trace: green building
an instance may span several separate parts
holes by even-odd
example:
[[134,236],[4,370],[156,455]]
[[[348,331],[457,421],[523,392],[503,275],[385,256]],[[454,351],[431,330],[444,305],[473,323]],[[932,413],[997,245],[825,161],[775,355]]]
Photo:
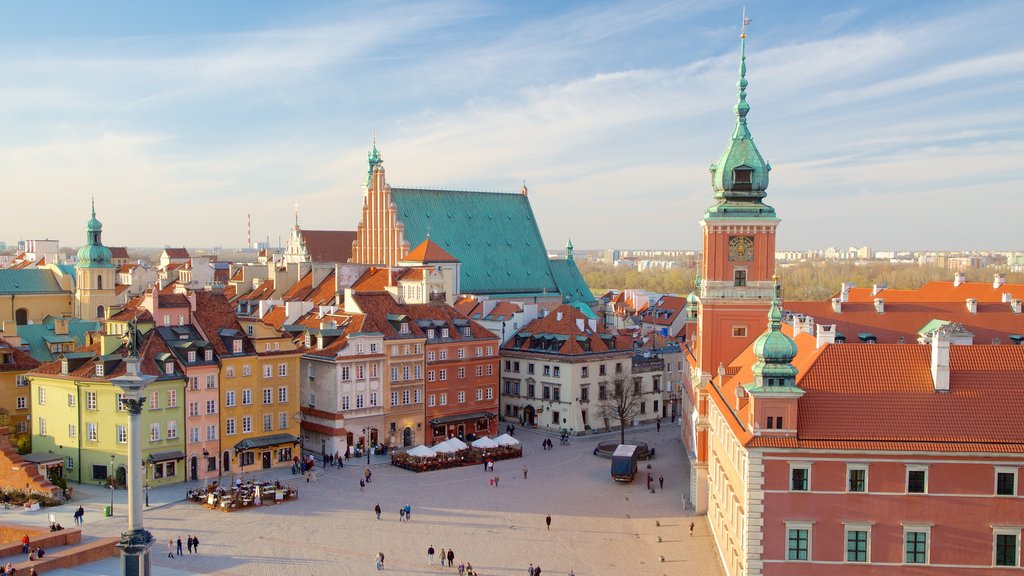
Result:
[[[78,351],[60,354],[56,360],[44,364],[31,373],[32,439],[33,453],[59,453],[64,459],[64,477],[73,482],[106,484],[112,474],[118,485],[124,485],[126,472],[128,412],[121,407],[120,389],[110,381],[125,374],[125,350],[119,337],[93,333],[91,342]],[[184,374],[165,343],[155,331],[151,330],[143,336],[140,351],[142,373],[158,377],[147,389],[149,399],[140,417],[141,435],[147,482],[152,486],[183,481],[185,477],[184,462]]]

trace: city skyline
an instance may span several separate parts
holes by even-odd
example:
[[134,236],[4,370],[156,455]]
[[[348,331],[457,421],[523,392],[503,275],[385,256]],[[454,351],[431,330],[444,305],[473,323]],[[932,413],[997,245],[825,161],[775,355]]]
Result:
[[[299,202],[301,224],[310,229],[355,229],[373,131],[393,185],[516,191],[525,178],[548,250],[558,250],[570,236],[577,248],[661,246],[671,250],[699,248],[698,220],[713,197],[707,173],[732,131],[741,4],[671,3],[638,7],[619,3],[524,4],[420,3],[411,11],[396,3],[356,4],[303,3],[299,6],[188,3],[156,8],[109,2],[89,7],[58,2],[59,9],[14,4],[0,27],[5,87],[0,89],[0,182],[10,215],[4,239],[50,237],[77,246],[92,194],[109,245],[241,246],[247,213],[253,213],[253,239],[283,237],[292,222],[292,204]],[[778,248],[860,244],[908,249],[1011,249],[1006,232],[1024,201],[999,189],[1010,185],[1023,151],[1021,112],[1006,101],[1023,82],[1024,51],[1001,47],[991,39],[1012,37],[1019,19],[1008,2],[978,5],[849,3],[821,7],[769,2],[749,6],[748,74],[751,132],[773,169],[767,200],[787,223]],[[1002,210],[960,220],[980,193],[995,194]]]

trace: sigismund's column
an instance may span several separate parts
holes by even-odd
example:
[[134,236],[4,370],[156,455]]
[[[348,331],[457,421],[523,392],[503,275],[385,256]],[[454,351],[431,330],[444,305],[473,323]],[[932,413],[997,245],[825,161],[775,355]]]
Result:
[[122,533],[120,541],[116,546],[122,550],[121,561],[121,575],[126,576],[147,576],[151,574],[150,548],[154,542],[154,536],[143,528],[143,469],[142,448],[140,440],[140,416],[145,396],[144,390],[157,377],[141,374],[139,370],[140,361],[132,341],[129,345],[129,354],[125,359],[126,371],[124,375],[114,378],[110,381],[124,391],[123,403],[128,413],[128,456],[127,460],[128,524],[128,531]]

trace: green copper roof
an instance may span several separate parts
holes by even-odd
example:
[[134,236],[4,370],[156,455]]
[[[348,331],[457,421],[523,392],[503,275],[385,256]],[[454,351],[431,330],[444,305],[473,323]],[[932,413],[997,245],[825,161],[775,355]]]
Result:
[[0,295],[29,294],[53,294],[64,293],[52,270],[44,269],[0,269]]
[[[51,316],[39,324],[21,325],[17,326],[17,333],[24,343],[29,346],[29,352],[32,357],[41,362],[49,362],[57,359],[58,354],[51,354],[46,342],[55,342],[66,341],[64,335],[56,336],[54,328],[54,320]],[[74,341],[76,348],[84,343],[87,332],[100,330],[101,326],[99,322],[69,318],[68,323],[68,337]]]
[[750,107],[746,100],[746,95],[745,34],[741,38],[741,52],[738,87],[738,100],[734,108],[737,120],[732,136],[717,163],[710,166],[716,204],[706,209],[705,218],[726,218],[775,217],[774,209],[763,203],[769,180],[770,166],[762,157],[753,141],[746,119]]
[[426,239],[429,230],[430,239],[461,261],[461,292],[479,294],[555,293],[559,290],[549,264],[546,250],[526,195],[515,193],[496,193],[472,191],[453,191],[426,189],[391,188],[391,197],[396,206],[398,219],[404,224],[404,236],[411,246],[416,246]]
[[776,285],[776,295],[773,299],[769,312],[769,330],[757,338],[754,345],[754,352],[758,360],[753,369],[754,375],[766,378],[794,378],[799,371],[791,364],[798,351],[795,342],[781,331],[782,313],[778,290]]
[[568,303],[579,302],[588,305],[597,301],[587,285],[573,259],[550,259],[549,265],[559,292],[562,296],[562,301]]
[[92,217],[87,223],[87,243],[78,250],[77,257],[76,268],[113,268],[112,257],[111,251],[106,247],[102,245],[101,237],[102,231],[102,225],[96,218],[94,200],[92,206]]

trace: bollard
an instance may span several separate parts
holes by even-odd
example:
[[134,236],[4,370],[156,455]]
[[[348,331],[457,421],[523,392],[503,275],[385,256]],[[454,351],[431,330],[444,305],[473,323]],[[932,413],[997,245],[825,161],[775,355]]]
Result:
[[656,520],[655,523],[656,526],[658,527],[662,526],[660,524],[660,521]]
[[658,557],[660,562],[665,562],[665,558],[663,555]]
[[657,542],[660,543],[662,543],[662,537],[660,536],[657,537]]

